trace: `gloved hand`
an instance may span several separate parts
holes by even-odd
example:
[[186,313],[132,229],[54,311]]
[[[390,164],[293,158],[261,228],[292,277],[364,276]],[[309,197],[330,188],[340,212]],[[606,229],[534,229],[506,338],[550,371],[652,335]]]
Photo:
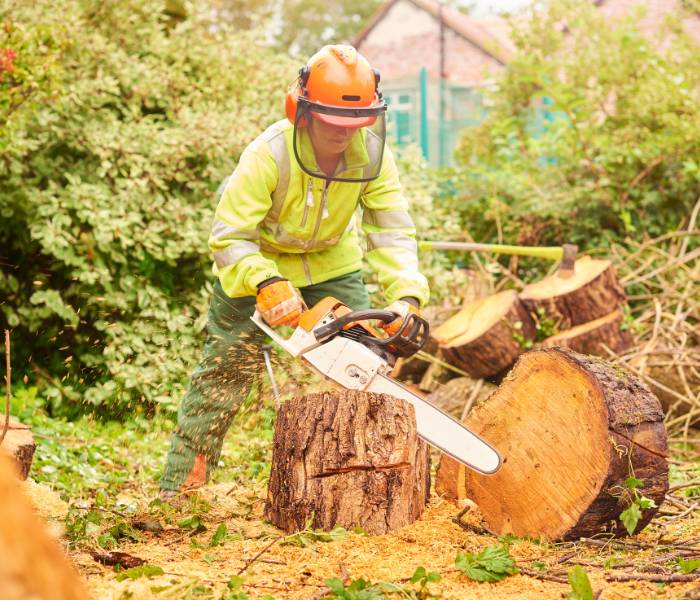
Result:
[[287,325],[296,328],[300,316],[305,307],[301,294],[288,280],[280,278],[271,278],[258,285],[258,291],[256,299],[256,308],[265,322],[272,326]]
[[399,330],[407,316],[411,313],[419,315],[420,313],[418,300],[412,297],[404,297],[399,300],[394,302],[388,306],[385,310],[393,312],[400,316],[389,322],[381,322],[380,327],[390,336],[395,335]]

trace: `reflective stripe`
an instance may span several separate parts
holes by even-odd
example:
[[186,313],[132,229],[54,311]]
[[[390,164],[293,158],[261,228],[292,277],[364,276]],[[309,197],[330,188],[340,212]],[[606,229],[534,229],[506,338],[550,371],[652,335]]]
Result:
[[245,257],[252,254],[258,253],[260,249],[258,245],[254,243],[245,241],[236,241],[226,248],[212,253],[217,266],[217,267],[221,268],[233,265],[237,263]]
[[385,232],[373,233],[368,234],[368,251],[370,251],[381,248],[403,248],[411,251],[417,254],[417,243],[415,239],[403,233]]
[[219,186],[216,192],[217,201],[218,200],[220,200],[227,187],[228,183],[230,179],[230,176],[227,176],[222,182]]
[[388,229],[414,229],[414,224],[408,212],[400,210],[388,211],[381,211],[365,208],[363,212],[363,223]]
[[257,240],[259,236],[257,229],[255,230],[245,230],[237,229],[220,220],[216,219],[213,222],[210,237],[214,240],[221,240],[229,237],[241,239],[253,240]]
[[268,140],[267,145],[271,152],[276,164],[278,173],[278,181],[275,190],[271,193],[272,205],[265,218],[265,223],[277,223],[288,191],[290,176],[290,160],[285,137],[283,132],[279,132],[277,135]]
[[[383,160],[384,141],[371,131],[368,128],[365,140],[365,145],[367,152],[369,161],[367,166],[363,170],[363,178],[368,178],[381,172],[381,164],[377,167],[373,166]],[[360,197],[364,194],[367,186],[371,181],[366,181],[362,183],[360,191]]]

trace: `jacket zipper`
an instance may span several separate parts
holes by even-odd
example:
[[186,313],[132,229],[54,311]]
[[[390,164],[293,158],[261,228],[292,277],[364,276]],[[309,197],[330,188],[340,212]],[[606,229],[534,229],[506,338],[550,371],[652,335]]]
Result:
[[313,179],[309,178],[305,202],[303,217],[300,225],[302,228],[306,226],[310,209],[313,205],[314,201],[313,194],[312,180]]
[[328,216],[328,212],[326,204],[327,198],[327,193],[330,181],[325,180],[323,190],[322,189],[321,206],[318,215],[313,233],[309,244],[311,248],[316,240],[317,235],[319,231],[322,220]]

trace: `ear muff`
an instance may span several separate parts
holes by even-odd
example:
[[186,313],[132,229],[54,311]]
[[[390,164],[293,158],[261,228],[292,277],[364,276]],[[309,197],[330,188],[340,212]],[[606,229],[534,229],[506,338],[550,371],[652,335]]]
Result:
[[[300,68],[298,78],[291,84],[285,100],[285,114],[290,122],[294,124],[296,117],[296,111],[298,106],[297,97],[307,95],[306,85],[308,81],[310,73],[310,69],[307,64]],[[297,124],[300,127],[306,127],[309,121],[303,116]]]

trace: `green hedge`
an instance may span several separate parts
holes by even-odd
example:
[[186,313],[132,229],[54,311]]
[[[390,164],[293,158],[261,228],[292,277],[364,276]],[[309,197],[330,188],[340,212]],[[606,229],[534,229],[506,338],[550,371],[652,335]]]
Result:
[[607,20],[593,3],[574,0],[551,0],[545,10],[538,6],[529,20],[518,21],[512,33],[519,50],[490,91],[486,121],[464,133],[457,154],[460,165],[461,210],[464,224],[478,240],[492,240],[500,236],[507,241],[535,244],[572,241],[586,248],[605,247],[612,241],[658,235],[687,225],[690,213],[700,194],[700,46],[684,34],[678,18],[656,23],[657,31],[647,37],[638,31],[639,12],[618,21]]
[[206,241],[216,201],[214,192],[248,142],[280,116],[284,92],[295,71],[295,64],[257,44],[255,35],[215,27],[195,15],[179,23],[164,15],[164,3],[154,0],[108,0],[104,2],[0,0],[3,35],[0,51],[0,187],[0,328],[11,327],[14,373],[44,380],[57,405],[67,412],[83,412],[85,403],[110,414],[132,408],[174,407],[199,350],[211,276]]

